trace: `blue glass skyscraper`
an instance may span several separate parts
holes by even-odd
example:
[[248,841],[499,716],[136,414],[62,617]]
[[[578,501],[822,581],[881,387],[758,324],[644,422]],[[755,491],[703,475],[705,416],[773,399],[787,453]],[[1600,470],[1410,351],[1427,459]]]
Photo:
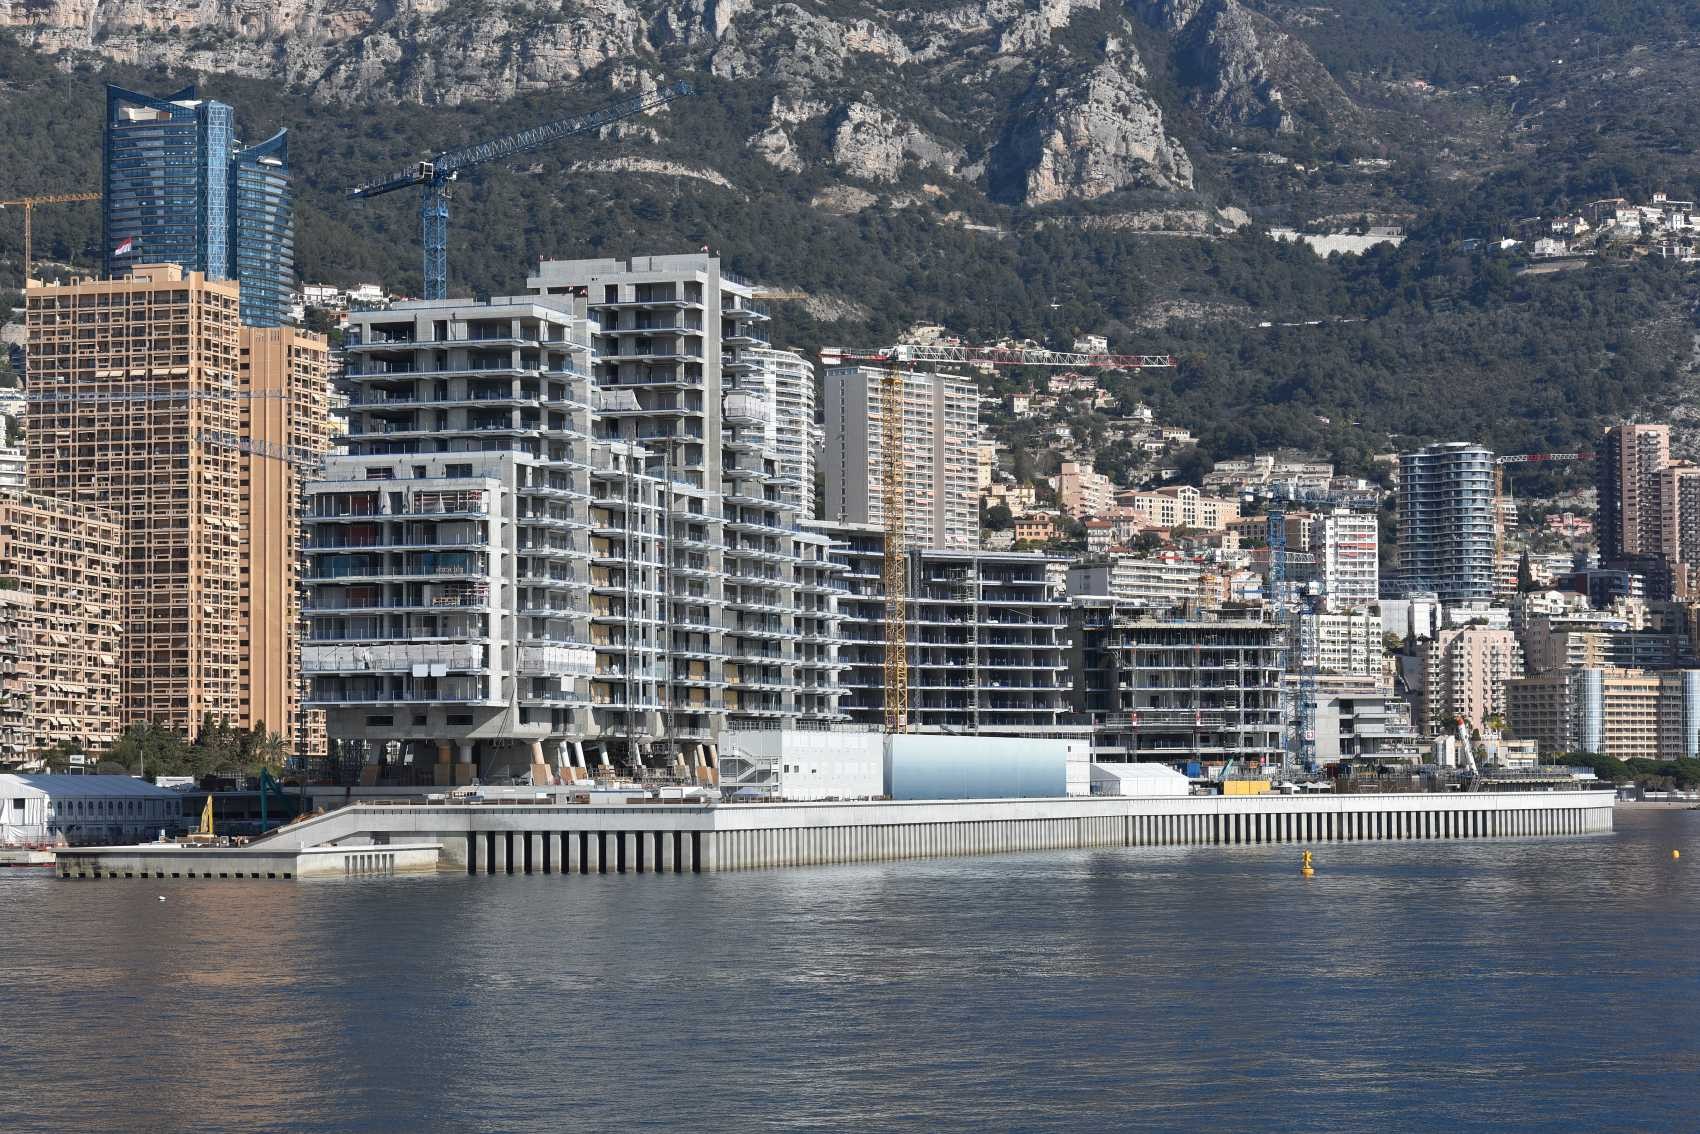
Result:
[[241,287],[241,322],[251,326],[280,326],[292,306],[294,269],[292,206],[288,174],[287,131],[280,131],[265,142],[237,153],[231,164],[232,238],[231,243],[231,270]]
[[108,277],[124,276],[135,263],[174,263],[213,279],[237,279],[242,285],[242,322],[255,326],[278,326],[288,312],[294,281],[292,204],[289,190],[286,135],[283,131],[257,146],[242,150],[236,137],[233,109],[224,103],[197,98],[194,86],[159,98],[108,85],[103,160],[105,260]]

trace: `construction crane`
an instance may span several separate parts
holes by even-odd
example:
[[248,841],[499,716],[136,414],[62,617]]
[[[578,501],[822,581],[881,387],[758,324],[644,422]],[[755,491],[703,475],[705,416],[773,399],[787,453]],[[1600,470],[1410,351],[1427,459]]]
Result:
[[925,363],[979,366],[1034,366],[1134,370],[1174,366],[1169,355],[1121,355],[1047,351],[1042,349],[950,344],[899,344],[873,348],[821,348],[821,365],[832,368],[846,363],[877,365],[884,367],[880,385],[880,430],[883,459],[881,490],[884,518],[883,578],[885,606],[885,643],[883,681],[884,718],[887,732],[904,733],[908,726],[908,674],[907,629],[908,595],[906,532],[907,504],[904,461],[905,433],[903,406],[903,379],[906,365]]
[[40,195],[0,201],[0,209],[16,206],[23,207],[23,227],[24,245],[23,252],[23,278],[26,282],[33,277],[33,209],[39,205],[70,203],[101,200],[101,193],[75,193]]
[[363,184],[347,191],[350,198],[370,198],[413,186],[421,188],[420,220],[422,229],[424,298],[445,299],[447,290],[447,234],[449,186],[465,170],[533,150],[563,139],[591,132],[695,92],[688,82],[680,81],[649,93],[616,101],[588,114],[566,118],[497,138],[437,154],[383,180]]
[[1135,370],[1173,367],[1174,361],[1170,355],[1125,355],[1101,353],[1061,352],[1036,348],[947,344],[900,344],[886,347],[855,349],[821,348],[822,364],[833,366],[845,363],[892,364],[951,364],[977,366],[1032,366],[1116,370]]
[[1496,546],[1495,551],[1496,562],[1504,553],[1504,526],[1501,522],[1500,512],[1505,496],[1505,471],[1508,466],[1536,463],[1563,463],[1595,460],[1595,453],[1584,451],[1566,452],[1511,454],[1497,456],[1494,460],[1494,493]]
[[1494,460],[1495,492],[1496,499],[1504,496],[1504,485],[1505,467],[1531,463],[1562,463],[1595,460],[1595,453],[1584,451],[1570,452],[1538,453],[1499,455]]

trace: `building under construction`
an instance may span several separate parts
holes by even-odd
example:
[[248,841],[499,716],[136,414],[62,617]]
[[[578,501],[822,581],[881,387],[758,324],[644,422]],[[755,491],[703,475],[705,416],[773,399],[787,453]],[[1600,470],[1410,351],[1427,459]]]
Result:
[[[912,730],[996,734],[1061,735],[1088,731],[1071,713],[1066,560],[1041,554],[912,548],[906,552],[907,587],[908,727]],[[844,700],[841,705],[853,720],[873,725],[885,720],[885,597],[883,583],[884,531],[871,525],[815,523],[811,527],[833,538],[832,556],[847,566],[846,593],[840,596]]]
[[150,721],[193,734],[207,718],[294,735],[297,729],[294,573],[299,540],[295,462],[309,462],[325,445],[327,346],[321,337],[297,332],[244,330],[239,320],[239,285],[168,265],[138,265],[125,279],[28,286],[29,380],[28,483],[32,492],[58,501],[113,510],[122,528],[121,615],[121,724]]
[[543,277],[594,284],[550,283],[544,295],[405,303],[352,317],[349,430],[322,478],[310,486],[308,613],[313,632],[306,659],[313,703],[328,711],[330,736],[384,779],[446,784],[507,775],[573,779],[599,768],[712,782],[723,730],[789,728],[837,721],[836,575],[825,536],[798,530],[782,466],[771,442],[774,405],[735,350],[756,339],[747,285],[724,285],[710,257],[664,257],[649,261],[544,265]]
[[1093,599],[1076,604],[1077,705],[1094,723],[1094,758],[1122,761],[1236,761],[1254,767],[1282,760],[1281,659],[1283,626],[1265,615],[1262,608],[1190,608],[1172,616],[1118,605],[1113,600]]

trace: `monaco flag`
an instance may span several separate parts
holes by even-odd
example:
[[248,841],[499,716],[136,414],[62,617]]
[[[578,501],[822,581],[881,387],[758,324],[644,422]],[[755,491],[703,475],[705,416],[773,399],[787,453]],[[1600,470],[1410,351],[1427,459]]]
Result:
[[133,253],[134,237],[126,237],[123,241],[118,244],[114,250],[113,256],[125,256]]

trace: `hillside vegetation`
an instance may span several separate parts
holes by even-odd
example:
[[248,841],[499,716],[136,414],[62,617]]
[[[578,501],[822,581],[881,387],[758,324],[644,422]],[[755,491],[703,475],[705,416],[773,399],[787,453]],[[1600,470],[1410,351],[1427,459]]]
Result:
[[[921,105],[911,67],[865,58],[834,82],[867,87],[955,154],[955,173],[908,158],[877,179],[832,149],[834,134],[794,128],[795,167],[781,167],[751,144],[796,82],[783,73],[728,77],[692,46],[659,50],[660,71],[694,79],[701,93],[643,121],[472,175],[455,187],[450,270],[456,288],[478,294],[515,292],[539,256],[618,255],[711,247],[743,275],[808,291],[813,301],[779,306],[776,339],[803,349],[887,340],[915,321],[938,321],[975,340],[1018,335],[1058,344],[1080,331],[1106,331],[1118,350],[1173,350],[1182,365],[1125,379],[1123,391],[1198,432],[1214,457],[1288,443],[1333,452],[1353,464],[1390,443],[1470,436],[1509,451],[1573,446],[1611,416],[1665,410],[1692,377],[1694,271],[1653,262],[1605,263],[1551,276],[1519,276],[1504,258],[1461,250],[1463,239],[1499,236],[1510,221],[1612,195],[1700,196],[1700,170],[1685,122],[1699,79],[1695,12],[1685,5],[1571,0],[1382,0],[1307,6],[1269,1],[1248,6],[1269,48],[1278,25],[1327,70],[1270,72],[1323,109],[1277,128],[1209,97],[1217,82],[1185,35],[1102,8],[1078,8],[1045,51],[1088,57],[1122,29],[1134,37],[1163,126],[1195,163],[1191,186],[1132,183],[1107,195],[1022,203],[962,171],[991,154],[965,123],[986,99],[1031,97],[989,86]],[[0,37],[0,195],[98,186],[101,85],[108,80],[160,91],[199,77],[204,93],[236,104],[247,139],[287,125],[298,191],[298,260],[303,279],[418,287],[418,224],[411,194],[350,202],[344,189],[428,152],[601,104],[618,78],[613,67],[501,101],[391,103],[391,91],[328,100],[265,79],[126,65],[79,53],[52,59]],[[1406,245],[1331,261],[1260,235],[1265,222],[1334,227],[1366,219],[1407,225]],[[98,260],[98,218],[92,205],[38,210],[36,255],[87,270]],[[0,217],[0,284],[17,280],[19,226]],[[644,163],[637,173],[609,168],[625,158]],[[1577,40],[1578,60],[1556,61]]]

